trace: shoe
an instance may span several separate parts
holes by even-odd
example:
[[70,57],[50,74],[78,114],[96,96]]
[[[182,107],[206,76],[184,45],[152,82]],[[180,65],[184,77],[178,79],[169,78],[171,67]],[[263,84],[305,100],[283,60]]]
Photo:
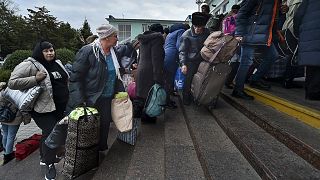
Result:
[[248,100],[254,100],[254,97],[250,95],[249,96],[246,92],[242,91],[234,90],[233,91],[231,95],[234,97],[243,99]]
[[47,180],[54,180],[56,177],[56,172],[55,165],[53,164],[49,164],[51,165],[46,165],[46,169],[45,178]]
[[189,97],[185,97],[184,95],[183,100],[183,104],[187,106],[189,106],[191,103],[191,98]]
[[[59,163],[60,161],[61,159],[62,161],[63,157],[60,157],[56,156],[56,158],[54,162],[55,165]],[[40,165],[43,166],[47,164],[41,159],[40,160]]]
[[297,84],[292,81],[288,80],[284,80],[282,86],[283,84],[283,87],[287,89],[294,88],[302,88],[302,86]]
[[265,83],[261,80],[257,81],[250,81],[250,86],[257,89],[266,90],[268,90],[272,87],[270,85]]
[[233,84],[232,83],[230,84],[225,84],[225,87],[228,89],[233,89]]
[[15,158],[15,152],[13,152],[11,153],[6,155],[5,153],[3,156],[3,165],[7,164],[9,162]]
[[169,109],[176,109],[177,107],[176,103],[174,101],[170,100],[168,104],[167,102],[167,105],[165,107]]
[[146,115],[141,117],[141,122],[144,124],[155,124],[157,119],[157,117],[147,117]]

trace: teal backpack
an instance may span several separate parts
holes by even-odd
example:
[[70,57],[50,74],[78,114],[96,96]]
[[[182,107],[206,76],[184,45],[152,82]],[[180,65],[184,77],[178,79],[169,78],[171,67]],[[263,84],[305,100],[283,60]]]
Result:
[[151,88],[148,94],[148,96],[145,105],[145,112],[148,116],[153,117],[155,117],[160,115],[165,111],[166,101],[166,91],[158,84],[154,84]]

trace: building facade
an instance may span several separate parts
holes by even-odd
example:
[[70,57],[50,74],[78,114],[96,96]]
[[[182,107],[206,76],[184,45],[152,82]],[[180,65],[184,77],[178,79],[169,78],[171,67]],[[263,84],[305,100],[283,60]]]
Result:
[[242,0],[206,0],[203,2],[206,2],[210,7],[211,12],[209,13],[216,15],[220,14],[224,14],[228,13],[231,9],[231,8],[234,4],[238,4],[241,3]]
[[123,43],[131,40],[135,38],[137,35],[142,33],[148,30],[148,27],[152,24],[156,23],[160,23],[165,28],[171,26],[172,24],[179,23],[189,23],[188,21],[170,20],[165,20],[145,19],[128,19],[116,18],[110,15],[109,16],[109,17],[105,19],[112,25],[118,28],[119,32],[118,36],[119,42],[119,43]]

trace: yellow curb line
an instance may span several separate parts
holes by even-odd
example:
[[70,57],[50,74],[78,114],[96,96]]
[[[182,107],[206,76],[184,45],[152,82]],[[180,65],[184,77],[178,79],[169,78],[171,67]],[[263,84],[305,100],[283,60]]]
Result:
[[320,129],[320,111],[303,106],[295,103],[270,94],[270,93],[260,91],[252,88],[246,87],[245,88],[246,92],[251,95],[255,97],[255,99],[276,109],[290,116],[294,117],[303,122],[313,127]]

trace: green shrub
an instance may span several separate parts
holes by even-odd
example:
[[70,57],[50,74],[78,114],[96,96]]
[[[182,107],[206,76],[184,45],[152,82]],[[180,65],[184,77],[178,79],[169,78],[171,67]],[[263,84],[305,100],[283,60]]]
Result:
[[17,50],[13,52],[5,61],[2,68],[5,70],[10,70],[12,71],[15,67],[16,66],[24,60],[26,59],[32,55],[32,51],[30,50]]
[[64,64],[66,64],[69,60],[72,63],[73,62],[75,57],[75,53],[72,51],[68,49],[64,48],[60,49],[56,49],[56,55],[57,59],[58,59]]
[[6,84],[9,79],[11,74],[11,70],[5,70],[1,68],[0,71],[0,82],[6,82]]

